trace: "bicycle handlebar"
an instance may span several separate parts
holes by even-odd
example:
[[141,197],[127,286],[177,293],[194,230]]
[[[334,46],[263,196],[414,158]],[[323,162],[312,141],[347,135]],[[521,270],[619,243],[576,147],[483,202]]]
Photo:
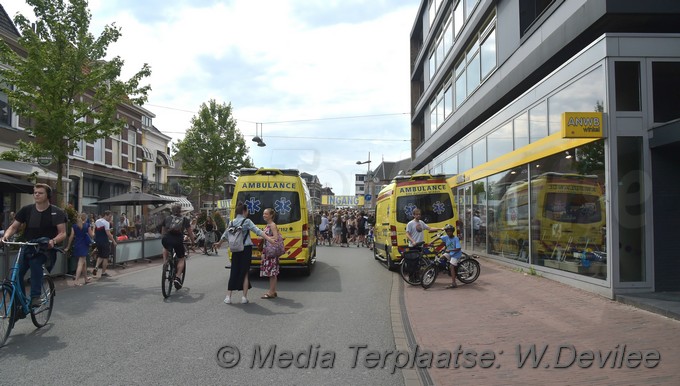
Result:
[[39,243],[24,242],[10,241],[1,241],[0,239],[0,244],[14,245],[27,246],[38,246],[41,244]]

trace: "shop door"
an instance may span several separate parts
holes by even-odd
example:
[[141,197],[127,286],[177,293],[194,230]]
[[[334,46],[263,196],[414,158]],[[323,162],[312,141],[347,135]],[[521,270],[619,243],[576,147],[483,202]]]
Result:
[[458,220],[456,226],[459,239],[460,238],[462,249],[467,250],[472,249],[472,219],[471,214],[472,192],[472,188],[471,184],[467,184],[457,188],[457,196],[458,200],[457,204],[458,212]]

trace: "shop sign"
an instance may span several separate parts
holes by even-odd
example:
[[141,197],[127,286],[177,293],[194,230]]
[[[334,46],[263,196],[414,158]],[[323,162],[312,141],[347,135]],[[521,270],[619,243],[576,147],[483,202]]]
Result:
[[562,138],[603,138],[603,114],[600,112],[566,112],[562,114]]

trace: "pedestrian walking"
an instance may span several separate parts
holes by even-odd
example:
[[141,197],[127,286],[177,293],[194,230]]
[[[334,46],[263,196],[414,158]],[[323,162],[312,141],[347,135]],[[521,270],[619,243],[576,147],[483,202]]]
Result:
[[[90,246],[90,241],[94,236],[94,232],[89,223],[87,213],[80,213],[77,217],[76,223],[72,225],[72,231],[69,237],[65,251],[68,251],[71,247],[73,245],[71,256],[78,259],[75,276],[73,280],[76,286],[81,286],[92,281],[87,272],[87,261],[86,261]],[[83,278],[83,283],[79,283],[79,279],[82,274]]]
[[268,236],[266,239],[266,244],[263,249],[260,272],[260,277],[269,277],[269,290],[260,298],[267,299],[271,299],[276,298],[278,294],[276,289],[278,276],[280,272],[279,258],[285,251],[282,237],[275,222],[275,211],[271,208],[266,208],[263,213],[263,217],[267,224],[264,230],[264,235]]
[[111,231],[111,225],[112,215],[111,211],[107,210],[103,214],[95,223],[94,238],[98,251],[98,258],[92,273],[95,277],[98,271],[98,267],[101,266],[102,270],[101,277],[107,277],[110,275],[106,272],[109,262],[109,258],[111,254],[111,246],[115,247],[117,244]]

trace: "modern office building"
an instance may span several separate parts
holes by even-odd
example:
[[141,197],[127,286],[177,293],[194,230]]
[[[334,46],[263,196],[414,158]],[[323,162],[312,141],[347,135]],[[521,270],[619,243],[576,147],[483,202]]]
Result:
[[680,290],[680,261],[674,253],[674,239],[680,216],[680,181],[674,174],[680,162],[680,21],[680,1],[651,0],[422,0],[410,37],[411,57],[412,170],[447,174],[456,198],[459,230],[465,250],[527,269],[532,267],[545,276],[612,298],[621,293]]

